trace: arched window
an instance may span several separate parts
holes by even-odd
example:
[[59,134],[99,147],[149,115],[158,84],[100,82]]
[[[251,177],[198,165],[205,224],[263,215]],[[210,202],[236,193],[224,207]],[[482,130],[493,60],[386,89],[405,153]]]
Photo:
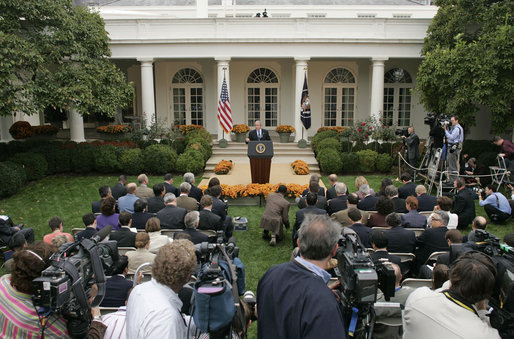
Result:
[[267,68],[258,68],[251,72],[247,79],[247,117],[248,125],[252,126],[256,120],[260,120],[264,127],[273,127],[278,125],[279,115],[279,82],[278,78],[274,72]]
[[383,121],[384,125],[389,126],[395,125],[400,126],[409,126],[410,124],[411,105],[413,84],[410,74],[405,70],[401,68],[394,68],[385,73],[384,78],[384,93],[383,116]]
[[344,126],[353,126],[354,117],[356,88],[356,82],[355,77],[352,72],[344,68],[334,68],[326,76],[323,85],[323,105],[324,115],[323,126],[335,126],[339,125]]
[[171,82],[172,98],[171,108],[172,118],[175,124],[191,124],[204,125],[204,119],[203,79],[199,72],[191,68],[183,68],[174,75]]

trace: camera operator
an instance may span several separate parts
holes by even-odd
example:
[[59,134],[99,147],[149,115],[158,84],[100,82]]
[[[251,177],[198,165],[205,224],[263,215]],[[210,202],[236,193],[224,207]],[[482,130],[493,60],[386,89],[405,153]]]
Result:
[[[411,166],[416,168],[418,167],[419,149],[420,142],[419,137],[415,134],[414,127],[410,126],[408,129],[408,136],[403,135],[404,143],[406,144],[407,148],[408,161]],[[415,177],[415,169],[410,169],[411,176]]]
[[482,191],[479,195],[479,205],[483,207],[489,218],[492,222],[496,223],[500,223],[505,221],[509,218],[512,211],[510,204],[506,197],[501,193],[496,191],[493,185],[491,184],[485,187],[485,198]]
[[501,146],[502,153],[499,154],[499,156],[503,157],[505,162],[506,168],[510,173],[510,177],[509,181],[514,183],[514,143],[508,140],[505,140],[498,136],[494,136],[493,143],[498,146]]
[[460,153],[462,148],[462,144],[464,139],[464,131],[462,127],[459,123],[459,119],[457,115],[453,115],[450,120],[452,126],[449,131],[448,128],[445,124],[443,127],[445,131],[445,135],[448,146],[447,151],[448,149],[446,160],[447,158],[447,168],[449,172],[449,176],[448,181],[452,183],[454,182],[458,175],[460,166],[459,162],[460,160]]
[[431,146],[433,150],[437,150],[439,148],[443,148],[444,143],[445,131],[443,127],[441,125],[440,119],[436,118],[433,123],[430,130],[429,135],[431,138],[432,142]]
[[258,338],[346,338],[345,324],[339,304],[334,294],[327,284],[331,276],[325,270],[329,261],[336,254],[340,227],[327,216],[315,215],[310,214],[306,217],[299,230],[298,246],[301,254],[292,261],[275,266],[269,269],[259,281],[257,293],[258,323]]
[[451,286],[448,290],[440,292],[430,290],[428,287],[421,287],[411,293],[407,301],[403,317],[404,327],[404,339],[414,338],[418,339],[431,338],[465,338],[469,339],[500,338],[497,330],[491,327],[488,320],[485,300],[489,298],[494,291],[496,269],[491,259],[484,254],[477,252],[471,252],[465,254],[455,262],[450,271],[450,280]]

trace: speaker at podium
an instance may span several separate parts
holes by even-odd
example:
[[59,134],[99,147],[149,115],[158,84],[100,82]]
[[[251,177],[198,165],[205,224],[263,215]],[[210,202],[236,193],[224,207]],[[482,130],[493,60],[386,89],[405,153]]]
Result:
[[248,141],[248,156],[250,160],[251,175],[252,179],[252,183],[256,183],[263,184],[269,183],[270,174],[271,166],[271,161],[274,155],[273,148],[273,141]]

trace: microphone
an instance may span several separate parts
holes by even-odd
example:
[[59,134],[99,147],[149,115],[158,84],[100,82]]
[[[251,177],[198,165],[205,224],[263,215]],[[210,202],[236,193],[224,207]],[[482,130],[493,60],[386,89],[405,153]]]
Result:
[[112,226],[111,225],[107,225],[95,234],[95,235],[90,239],[96,243],[100,242],[108,236],[112,230]]

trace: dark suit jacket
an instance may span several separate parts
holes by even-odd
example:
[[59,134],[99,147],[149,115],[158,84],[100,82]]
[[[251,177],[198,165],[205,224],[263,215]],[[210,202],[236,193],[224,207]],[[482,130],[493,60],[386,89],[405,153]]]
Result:
[[405,140],[405,142],[407,145],[408,152],[408,156],[409,160],[417,160],[419,157],[419,147],[420,141],[418,136],[414,133],[410,134]]
[[[326,210],[327,208],[327,201],[325,197],[320,195],[317,196],[317,201],[315,206],[320,209]],[[301,197],[297,204],[300,210],[301,209],[306,208],[307,204],[306,203],[305,197]]]
[[388,215],[384,215],[377,213],[370,213],[369,219],[367,225],[369,227],[389,227],[389,226],[386,221],[386,216]]
[[417,197],[418,201],[418,211],[433,211],[434,208],[437,204],[437,198],[433,196],[429,195],[425,193]]
[[443,226],[444,227],[430,228],[426,230],[418,237],[417,236],[416,242],[419,247],[416,253],[416,263],[423,264],[433,252],[442,251],[449,251],[449,247],[445,238],[445,235],[448,230],[447,227]]
[[8,244],[11,237],[14,233],[19,232],[15,229],[3,219],[0,219],[0,237],[5,244],[6,245]]
[[135,247],[135,243],[136,233],[132,232],[130,229],[123,227],[119,230],[111,233],[110,236],[110,240],[114,240],[118,242],[117,243],[118,247]]
[[405,199],[409,196],[416,196],[416,194],[415,189],[417,185],[415,183],[411,182],[408,183],[398,188],[398,197],[404,199]]
[[86,229],[80,232],[75,235],[75,240],[89,239],[97,233],[97,232],[96,228],[92,227],[86,227]]
[[105,307],[117,307],[124,306],[127,299],[127,295],[129,290],[133,287],[133,282],[120,275],[114,275],[106,280],[106,292],[103,300],[100,306]]
[[[195,244],[199,244],[203,242],[209,242],[209,238],[207,235],[200,232],[195,229],[184,229],[183,233],[187,234],[191,236],[191,241]],[[179,233],[175,233],[174,236],[178,234]]]
[[[318,196],[322,196],[325,197],[325,189],[322,187],[320,187],[318,192]],[[309,193],[309,189],[308,188],[306,189],[302,192],[301,196],[304,197]],[[327,199],[328,201],[328,198]]]
[[296,211],[296,216],[295,223],[293,229],[293,247],[295,247],[296,242],[297,234],[296,234],[301,224],[304,220],[306,215],[309,214],[322,215],[326,214],[326,210],[318,208],[315,206],[308,206],[304,208]]
[[397,213],[408,213],[408,211],[406,207],[406,204],[405,199],[399,198],[400,197],[396,197],[391,199],[394,205],[394,211]]
[[364,247],[369,248],[371,248],[371,244],[370,237],[371,239],[372,228],[368,227],[361,223],[354,223],[350,228],[356,232],[359,237],[360,240]]
[[204,209],[200,212],[200,219],[198,229],[207,230],[209,229],[217,231],[218,230],[223,230],[223,221],[220,216],[217,215],[211,211]]
[[159,220],[161,224],[161,228],[166,229],[184,229],[185,227],[184,222],[184,218],[186,214],[186,210],[182,208],[169,204],[165,208],[159,211],[156,215]]
[[475,210],[475,205],[473,197],[470,191],[466,189],[461,189],[457,194],[454,202],[454,206],[451,212],[458,215],[458,227],[466,227],[471,224],[476,215]]
[[347,197],[345,194],[329,200],[328,202],[327,211],[329,215],[331,215],[340,211],[347,209]]
[[203,191],[197,187],[193,185],[191,185],[191,189],[189,195],[189,197],[195,198],[199,203],[203,195]]
[[407,213],[402,215],[401,217],[402,223],[402,227],[409,228],[426,228],[427,224],[427,219],[426,217],[415,210],[412,210]]
[[156,197],[152,197],[147,200],[147,211],[150,213],[156,213],[165,207],[164,203],[163,198],[162,196],[154,196]]
[[180,194],[180,190],[176,187],[172,185],[167,182],[164,182],[165,192],[166,193],[173,193],[177,198]]
[[387,259],[392,263],[396,264],[400,266],[401,264],[401,258],[397,256],[389,254],[388,251],[382,250],[378,250],[374,252],[370,254],[370,256],[371,260],[375,263],[379,263],[380,259]]
[[227,204],[223,201],[216,197],[212,196],[213,200],[212,212],[221,217],[222,221],[224,221],[225,220],[227,216],[227,212],[228,208]]
[[400,226],[394,227],[386,231],[386,235],[388,239],[388,244],[387,248],[389,252],[394,253],[414,253],[416,244],[416,237],[414,232],[410,230],[405,229]]
[[112,187],[111,188],[112,195],[116,200],[120,199],[118,198],[127,194],[126,187],[122,183],[118,182]]
[[376,203],[378,200],[379,199],[374,196],[370,195],[368,195],[357,204],[358,209],[366,211],[376,211]]
[[[257,135],[257,131],[254,129],[249,132],[249,137],[250,141],[259,141],[259,139]],[[262,135],[262,136],[260,140],[271,140],[269,133],[266,129],[262,129],[261,127]]]
[[151,217],[155,217],[154,213],[138,212],[132,214],[132,227],[139,229],[145,229],[146,223]]
[[102,200],[92,202],[92,213],[101,213],[100,207],[101,209],[101,204],[103,201],[103,199],[100,199]]
[[326,194],[326,198],[328,202],[329,200],[337,197],[337,196],[334,185],[333,187],[332,185],[331,187],[327,189]]

